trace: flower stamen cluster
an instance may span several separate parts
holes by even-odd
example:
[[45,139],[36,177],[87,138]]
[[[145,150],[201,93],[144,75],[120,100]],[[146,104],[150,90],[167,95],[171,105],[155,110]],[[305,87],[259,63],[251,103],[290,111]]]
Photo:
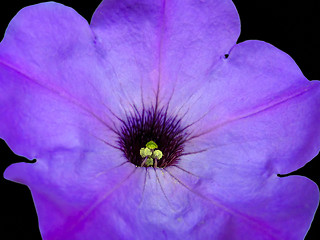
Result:
[[146,144],[146,148],[141,148],[140,150],[140,154],[143,159],[141,166],[142,168],[145,164],[148,167],[154,166],[153,167],[157,168],[158,162],[158,160],[162,158],[163,155],[161,151],[155,148],[158,148],[158,146],[154,141],[150,141]]

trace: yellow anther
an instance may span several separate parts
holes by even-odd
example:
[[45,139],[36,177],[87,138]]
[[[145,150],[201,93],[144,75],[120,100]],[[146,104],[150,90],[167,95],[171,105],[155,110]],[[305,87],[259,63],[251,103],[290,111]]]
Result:
[[152,158],[161,159],[163,155],[161,151],[159,150],[155,150],[152,155]]
[[140,150],[140,154],[142,158],[148,157],[152,155],[152,151],[148,148],[141,148]]
[[150,149],[154,149],[158,148],[158,145],[153,141],[149,141],[146,145],[146,147]]
[[152,166],[153,166],[153,159],[150,157],[149,156],[145,163],[147,167]]

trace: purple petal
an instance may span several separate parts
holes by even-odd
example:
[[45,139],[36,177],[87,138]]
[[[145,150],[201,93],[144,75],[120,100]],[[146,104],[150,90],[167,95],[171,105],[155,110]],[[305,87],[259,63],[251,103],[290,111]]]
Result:
[[[115,137],[112,129],[113,123],[107,115],[110,108],[119,106],[109,94],[108,77],[100,63],[95,50],[92,32],[85,20],[72,9],[56,3],[45,3],[25,8],[18,13],[8,28],[0,49],[0,114],[1,118],[0,131],[0,136],[5,139],[11,148],[18,154],[37,159],[37,163],[33,165],[22,163],[12,165],[5,171],[5,178],[29,185],[34,196],[39,216],[41,232],[45,235],[57,230],[68,221],[68,217],[78,214],[95,199],[97,193],[108,186],[112,186],[117,179],[126,174],[125,166],[119,173],[116,167],[124,162],[123,154],[110,146],[111,139]],[[44,206],[48,206],[47,212]]]
[[[175,181],[184,187],[187,192],[185,198],[193,200],[189,211],[193,214],[196,224],[191,232],[194,234],[194,239],[281,239],[303,239],[310,225],[319,200],[319,191],[317,185],[305,177],[297,176],[291,176],[284,178],[280,178],[275,175],[266,174],[263,167],[251,169],[231,164],[227,165],[217,164],[211,170],[211,176],[201,177],[194,175],[190,179],[190,173],[176,169],[169,169],[170,174]],[[201,210],[193,211],[198,206]]]
[[[118,194],[117,189],[124,186],[128,189],[132,189],[132,184],[138,184],[137,178],[144,175],[139,173],[135,166],[127,164],[121,167],[108,168],[105,166],[100,166],[100,173],[97,168],[89,167],[92,165],[97,165],[97,162],[91,162],[90,166],[88,162],[94,160],[98,155],[91,154],[80,161],[78,156],[73,156],[78,160],[69,164],[66,158],[71,156],[62,156],[61,159],[52,159],[53,163],[48,166],[43,166],[40,161],[33,165],[27,165],[23,167],[19,164],[12,165],[5,171],[5,177],[16,181],[20,181],[16,174],[22,174],[29,173],[29,178],[23,183],[27,183],[32,193],[38,215],[40,231],[43,238],[47,240],[60,239],[68,239],[72,240],[85,239],[102,239],[106,236],[116,236],[121,230],[118,225],[114,225],[114,219],[116,212],[112,212],[113,205],[110,204],[110,194]],[[117,205],[125,207],[130,207],[125,198],[118,198]],[[103,161],[106,154],[101,154],[97,161]],[[133,178],[133,174],[136,169],[137,172]],[[130,196],[130,191],[127,191],[127,196]],[[129,182],[128,179],[134,179]]]
[[0,48],[1,86],[1,116],[5,116],[1,119],[0,134],[6,140],[16,153],[31,158],[36,158],[56,148],[82,148],[85,140],[89,134],[99,134],[95,137],[110,137],[112,122],[106,113],[110,114],[109,109],[119,106],[110,94],[108,82],[108,77],[100,63],[95,50],[93,35],[86,21],[72,9],[56,3],[45,3],[25,8],[20,11],[10,24]]
[[189,151],[196,151],[202,149],[208,149],[201,158],[207,162],[208,155],[215,159],[209,162],[215,165],[215,162],[241,164],[246,167],[255,166],[259,164],[266,166],[271,172],[284,174],[297,170],[317,155],[320,145],[320,127],[318,123],[320,116],[320,96],[319,81],[308,81],[303,75],[295,63],[288,55],[269,44],[258,41],[248,41],[236,45],[230,53],[229,58],[220,62],[207,78],[209,78],[198,91],[202,93],[202,98],[197,99],[189,105],[189,109],[185,122],[194,122],[192,128],[195,133],[191,144],[198,147]]
[[123,91],[129,102],[140,106],[142,101],[147,105],[155,104],[156,99],[164,105],[173,96],[172,102],[174,106],[189,97],[194,91],[203,79],[204,75],[235,44],[240,32],[240,23],[238,15],[232,1],[219,0],[213,1],[195,1],[191,0],[169,1],[151,1],[129,0],[121,1],[114,0],[110,1],[103,1],[93,16],[91,25],[97,37],[97,44],[101,54],[105,57],[106,66],[112,65],[112,67],[117,74],[116,78],[120,83],[124,83],[119,91]]
[[[316,185],[310,180],[297,176],[278,178],[276,174],[289,173],[301,167],[317,155],[320,144],[320,128],[318,123],[320,102],[320,90],[318,81],[308,81],[290,57],[269,44],[257,41],[248,41],[235,46],[231,52],[229,58],[219,63],[213,71],[210,80],[199,90],[203,97],[193,102],[193,106],[188,109],[185,122],[195,121],[191,128],[194,134],[188,145],[189,154],[182,158],[178,166],[183,170],[179,181],[189,188],[221,206],[221,210],[231,211],[234,216],[230,218],[230,230],[223,233],[221,239],[238,239],[238,236],[231,234],[239,234],[246,239],[280,239],[302,239],[310,225],[319,201],[319,191]],[[194,183],[190,180],[194,174],[200,183]]]
[[[158,239],[182,239],[186,238],[197,239],[268,239],[302,239],[309,225],[318,202],[318,190],[316,185],[305,177],[293,176],[285,178],[279,178],[274,175],[266,178],[258,174],[248,174],[250,171],[239,171],[233,172],[233,179],[229,176],[218,182],[211,182],[212,186],[194,181],[198,187],[194,188],[183,179],[189,175],[173,167],[166,170],[157,170],[136,168],[128,170],[125,176],[118,179],[111,189],[105,189],[87,205],[81,205],[81,201],[70,204],[55,200],[53,196],[44,200],[37,190],[34,194],[40,219],[54,219],[59,225],[48,221],[44,233],[44,239],[66,238],[71,239],[86,239],[90,238],[103,239],[107,236],[113,239],[149,239],[156,234]],[[76,207],[81,207],[81,211],[75,211]],[[230,172],[234,171],[234,167],[230,167]],[[303,190],[304,194],[295,194]],[[58,213],[63,213],[59,220]]]

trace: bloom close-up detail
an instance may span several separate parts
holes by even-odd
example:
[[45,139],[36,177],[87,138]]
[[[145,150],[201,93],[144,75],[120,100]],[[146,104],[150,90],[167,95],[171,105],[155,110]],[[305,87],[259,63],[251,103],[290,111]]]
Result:
[[289,55],[270,44],[259,40],[249,40],[237,43],[240,33],[240,19],[232,0],[103,0],[94,13],[90,24],[72,8],[51,1],[26,7],[19,11],[10,23],[0,46],[0,135],[14,152],[31,160],[36,159],[34,164],[23,162],[10,165],[4,173],[6,179],[27,185],[30,189],[38,215],[40,232],[44,240],[167,239],[200,239],[233,240],[248,239],[267,240],[276,239],[301,240],[306,236],[319,202],[319,190],[317,185],[306,177],[295,175],[279,177],[301,168],[318,154],[320,147],[320,86],[317,80],[309,81]]

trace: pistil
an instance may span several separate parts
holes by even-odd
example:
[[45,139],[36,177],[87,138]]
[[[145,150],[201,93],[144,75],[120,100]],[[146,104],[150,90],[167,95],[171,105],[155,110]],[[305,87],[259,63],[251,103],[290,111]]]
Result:
[[140,154],[143,159],[141,166],[142,167],[144,166],[149,167],[153,166],[153,167],[157,168],[158,162],[158,160],[162,158],[163,155],[161,151],[155,148],[158,148],[158,145],[153,141],[149,141],[146,145],[146,147],[140,149]]

